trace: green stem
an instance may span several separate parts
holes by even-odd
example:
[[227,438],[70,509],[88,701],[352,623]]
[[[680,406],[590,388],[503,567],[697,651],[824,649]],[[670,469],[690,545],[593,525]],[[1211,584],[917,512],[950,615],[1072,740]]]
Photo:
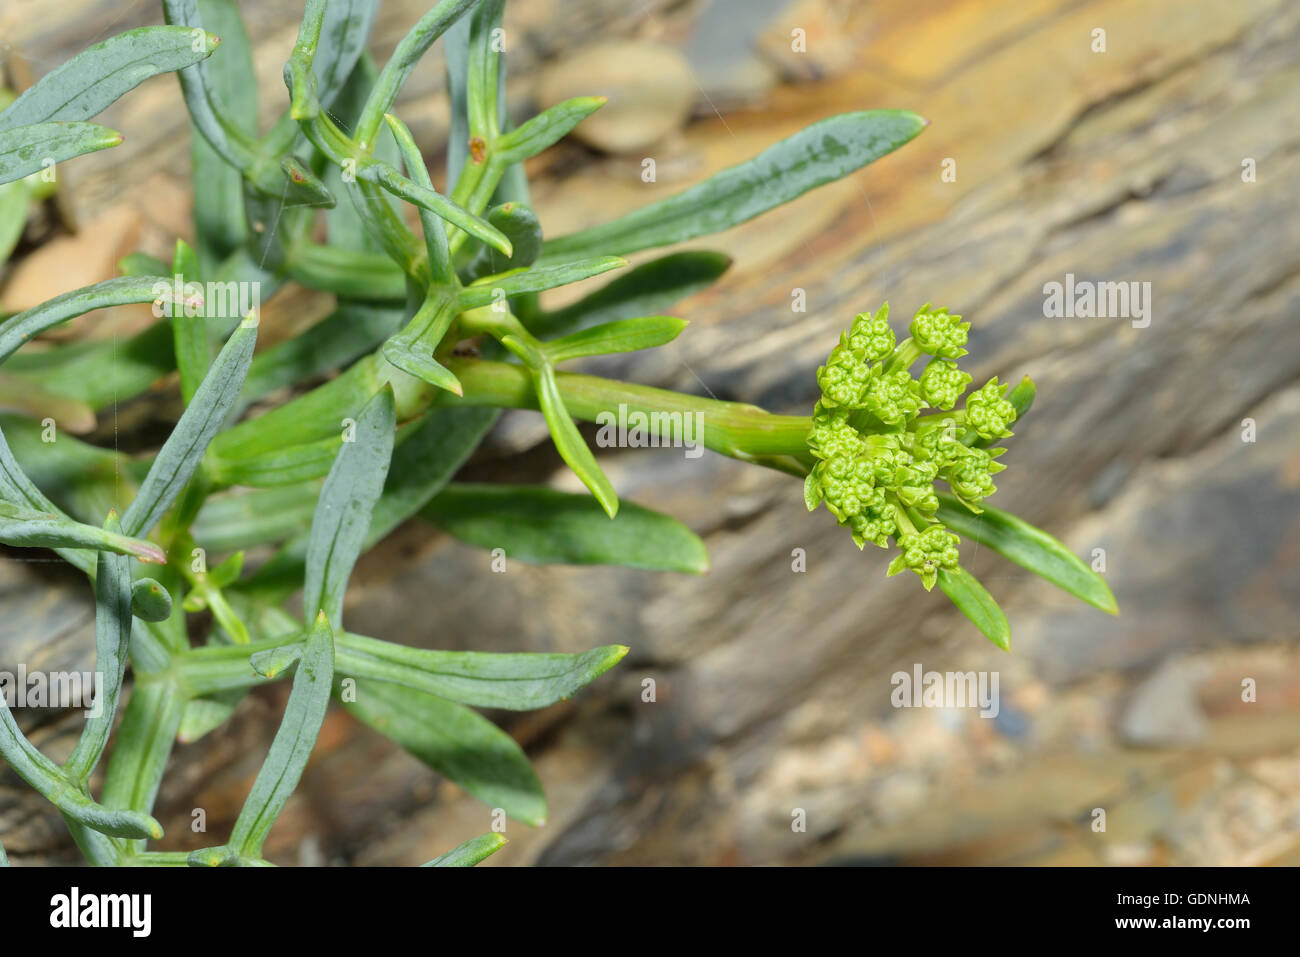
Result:
[[[701,415],[703,444],[716,452],[747,461],[774,456],[806,456],[806,437],[811,428],[811,417],[776,415],[752,405],[714,400],[641,385],[586,375],[560,372],[555,377],[566,408],[576,418],[592,422],[618,421],[620,405],[625,416],[635,413],[646,415],[648,434],[663,435],[675,426],[664,416],[697,414]],[[459,400],[444,393],[437,398],[443,403],[538,409],[538,402],[528,371],[518,365],[477,359],[451,359],[448,365],[462,383],[465,395]]]

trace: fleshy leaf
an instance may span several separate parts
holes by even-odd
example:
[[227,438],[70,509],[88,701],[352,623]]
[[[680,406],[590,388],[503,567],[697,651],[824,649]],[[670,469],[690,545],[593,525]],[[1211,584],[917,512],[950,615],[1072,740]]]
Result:
[[624,645],[608,645],[580,654],[464,652],[418,649],[349,633],[340,638],[337,648],[337,671],[348,676],[399,684],[467,705],[515,710],[529,710],[546,707],[567,698],[606,672],[629,651]]
[[119,34],[94,45],[61,64],[30,87],[12,104],[0,114],[0,132],[47,121],[84,121],[96,116],[125,93],[155,75],[183,68],[210,56],[220,42],[216,36],[205,34],[203,43],[196,43],[195,30],[179,26],[146,26]]
[[938,568],[937,581],[940,588],[959,610],[994,644],[1005,651],[1010,651],[1010,628],[1004,613],[993,598],[976,578],[958,565],[955,569]]
[[503,548],[508,557],[539,564],[605,564],[656,570],[702,573],[710,568],[706,546],[689,528],[673,518],[625,501],[612,521],[589,496],[557,491],[546,487],[452,483],[421,509],[420,516],[460,539],[484,549]]
[[1116,601],[1106,582],[1085,563],[1054,537],[1012,514],[984,505],[982,514],[973,514],[953,497],[941,494],[938,518],[961,535],[990,548],[1009,560],[1045,579],[1070,594],[1110,614],[1118,614]]
[[251,360],[257,333],[256,324],[241,324],[223,347],[175,428],[157,455],[136,497],[123,515],[122,527],[129,534],[142,534],[153,528],[197,469],[208,445],[236,402]]
[[[504,835],[499,833],[489,833],[468,840],[447,852],[420,866],[427,867],[473,867],[509,843]],[[3,849],[0,847],[0,863],[3,857]]]
[[530,826],[544,825],[548,810],[540,781],[519,745],[496,725],[465,707],[401,685],[375,681],[361,681],[356,688],[355,701],[343,700],[343,707],[357,719],[385,735],[433,769],[491,807],[500,807],[510,816]]
[[906,110],[875,110],[837,115],[813,124],[745,162],[722,171],[675,196],[641,208],[613,221],[546,242],[543,262],[570,260],[599,253],[622,255],[644,249],[676,243],[728,229],[794,199],[809,190],[842,177],[904,145],[924,128],[926,120]]
[[374,506],[381,493],[393,453],[395,417],[393,392],[387,386],[375,395],[357,417],[353,440],[344,442],[322,488],[315,514],[306,554],[306,578],[304,588],[304,617],[310,621],[322,612],[335,630],[340,630],[344,592],[349,577],[362,549]]

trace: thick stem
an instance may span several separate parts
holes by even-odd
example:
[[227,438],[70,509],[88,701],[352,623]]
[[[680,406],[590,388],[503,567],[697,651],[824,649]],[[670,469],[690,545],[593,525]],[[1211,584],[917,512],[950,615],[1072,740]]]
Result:
[[[567,410],[576,418],[602,424],[619,422],[636,413],[646,417],[646,430],[653,435],[681,426],[680,419],[675,423],[666,416],[701,415],[703,445],[715,451],[744,460],[775,456],[804,456],[807,452],[806,437],[811,428],[811,417],[776,415],[747,404],[709,399],[636,384],[573,373],[557,373],[556,379]],[[442,402],[514,408],[539,408],[527,369],[507,363],[473,359],[452,359],[449,366],[464,386],[465,397],[438,396]]]

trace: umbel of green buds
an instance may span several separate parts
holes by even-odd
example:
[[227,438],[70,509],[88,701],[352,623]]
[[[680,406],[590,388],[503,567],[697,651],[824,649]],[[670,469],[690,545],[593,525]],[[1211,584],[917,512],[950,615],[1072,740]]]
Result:
[[[823,502],[839,523],[848,527],[860,549],[869,541],[882,548],[896,542],[900,551],[889,567],[890,576],[908,568],[918,574],[926,590],[933,588],[940,570],[957,568],[959,539],[935,518],[939,505],[935,482],[942,481],[972,512],[980,512],[979,503],[997,490],[991,477],[1006,467],[995,461],[1006,449],[980,446],[1008,436],[1017,412],[996,377],[968,396],[961,410],[952,411],[973,379],[955,361],[966,354],[968,322],[926,303],[910,322],[910,336],[899,343],[888,323],[888,303],[875,312],[859,314],[816,374],[822,395],[815,406],[807,442],[816,461],[805,482],[805,501],[810,511]],[[923,356],[930,356],[917,380],[910,370]],[[944,414],[923,415],[930,407]]]

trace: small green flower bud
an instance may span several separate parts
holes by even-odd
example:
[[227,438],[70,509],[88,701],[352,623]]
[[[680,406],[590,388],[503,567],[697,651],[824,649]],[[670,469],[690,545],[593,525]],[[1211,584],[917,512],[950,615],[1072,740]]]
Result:
[[899,540],[901,552],[889,565],[888,574],[892,576],[906,569],[911,569],[919,575],[926,590],[931,590],[936,582],[938,572],[941,568],[951,570],[957,567],[959,558],[958,545],[960,540],[943,525],[934,523],[918,533],[906,533]]
[[967,424],[984,440],[1008,437],[1012,434],[1008,427],[1016,418],[1016,410],[1012,403],[1004,398],[1005,385],[999,385],[995,376],[985,386],[968,396],[965,407]]
[[943,470],[942,475],[956,495],[969,502],[978,502],[995,493],[996,489],[991,475],[1005,467],[994,461],[989,452],[982,449],[968,447],[958,444],[962,452]]
[[867,505],[877,501],[882,494],[873,487],[871,468],[867,461],[838,457],[822,463],[821,488],[828,508],[842,521],[852,515],[859,514]]
[[848,524],[852,532],[855,543],[862,549],[868,540],[881,548],[888,547],[891,536],[898,531],[893,507],[885,503],[883,491],[877,490],[879,494],[878,503],[865,509],[861,513],[849,517]]
[[875,375],[869,364],[853,355],[847,344],[847,336],[842,336],[840,345],[836,346],[828,357],[827,365],[818,369],[817,377],[823,396],[822,402],[827,406],[854,409],[861,408],[866,393]]
[[934,357],[926,366],[919,381],[922,395],[928,404],[943,410],[951,410],[972,379],[971,375],[959,369],[954,361]]
[[956,359],[966,354],[967,331],[971,323],[961,321],[961,317],[950,315],[946,309],[935,309],[928,303],[915,314],[910,326],[910,334],[914,342],[924,353],[949,359]]
[[931,462],[939,469],[946,467],[960,455],[961,450],[965,448],[959,440],[960,431],[954,419],[946,422],[930,422],[918,428],[914,433],[910,433],[912,454],[918,458]]
[[871,380],[861,406],[886,424],[893,426],[901,425],[918,412],[922,404],[919,385],[905,369],[878,375]]
[[863,312],[856,317],[849,332],[847,342],[850,350],[868,364],[873,364],[881,361],[893,352],[896,344],[895,334],[888,323],[889,307],[887,301],[875,313]]
[[848,411],[836,408],[823,410],[820,405],[813,415],[813,427],[807,441],[814,455],[824,460],[840,456],[854,458],[861,454],[865,446],[863,438],[848,422]]

